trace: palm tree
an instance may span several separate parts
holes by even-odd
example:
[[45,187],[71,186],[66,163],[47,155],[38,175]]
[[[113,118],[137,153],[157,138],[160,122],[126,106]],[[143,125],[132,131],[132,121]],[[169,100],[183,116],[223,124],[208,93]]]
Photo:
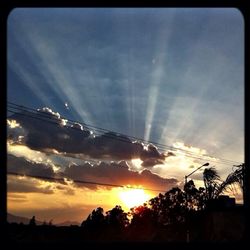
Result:
[[238,184],[241,188],[243,192],[243,187],[244,169],[245,165],[243,162],[243,164],[236,166],[235,165],[236,169],[231,173],[227,176],[226,180],[221,182],[220,178],[215,168],[209,168],[204,170],[203,175],[203,179],[204,181],[206,198],[207,200],[214,199],[218,198],[218,196],[228,189],[231,185]]
[[220,177],[217,172],[217,170],[213,167],[209,168],[206,168],[203,173],[203,179],[205,187],[205,191],[206,199],[209,200],[217,198],[219,194],[218,192],[220,185]]
[[236,166],[234,166],[235,170],[227,176],[226,180],[222,182],[218,190],[218,193],[221,193],[225,191],[230,187],[233,185],[239,185],[243,193],[244,183],[243,184],[244,175],[244,169],[245,165],[244,163]]

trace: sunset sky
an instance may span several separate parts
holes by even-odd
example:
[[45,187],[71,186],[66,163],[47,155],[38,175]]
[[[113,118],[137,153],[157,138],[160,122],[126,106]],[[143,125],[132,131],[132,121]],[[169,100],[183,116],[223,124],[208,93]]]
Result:
[[[8,92],[7,101],[37,110],[32,117],[18,113],[22,111],[15,109],[16,113],[8,112],[8,158],[7,171],[54,178],[66,177],[65,182],[59,182],[23,177],[8,176],[8,212],[17,215],[29,217],[35,215],[40,221],[53,219],[54,224],[68,220],[81,222],[94,208],[101,206],[106,211],[119,203],[126,210],[155,196],[160,192],[152,190],[167,190],[174,186],[183,185],[184,177],[198,167],[207,162],[216,168],[223,180],[232,170],[233,164],[244,162],[244,23],[242,15],[237,9],[195,8],[137,8],[84,8],[70,9],[16,8],[10,14],[8,20],[7,47],[8,77],[7,87]],[[127,188],[75,183],[73,179],[126,186],[131,185]],[[192,176],[197,186],[202,185],[202,169]],[[53,124],[39,120],[41,114],[53,119]],[[83,123],[116,132],[105,132],[78,123]],[[139,138],[156,143],[148,144],[130,137]],[[239,192],[236,196],[240,202],[241,197]],[[8,111],[13,111],[13,107],[8,107]],[[145,188],[136,190],[130,187]],[[79,122],[73,124],[69,120]]]

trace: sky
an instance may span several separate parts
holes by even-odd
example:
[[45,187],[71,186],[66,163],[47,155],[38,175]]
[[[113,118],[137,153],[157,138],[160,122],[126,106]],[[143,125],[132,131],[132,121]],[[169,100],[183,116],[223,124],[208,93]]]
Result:
[[[15,214],[30,217],[35,214],[42,220],[49,220],[53,218],[57,223],[66,220],[82,220],[95,208],[99,206],[109,209],[120,203],[126,209],[133,205],[127,196],[133,196],[132,189],[126,189],[73,183],[74,178],[98,182],[165,190],[182,183],[184,176],[206,162],[215,167],[224,179],[232,170],[232,162],[226,164],[219,159],[225,159],[240,163],[244,162],[244,21],[240,11],[232,8],[60,8],[16,8],[9,14],[7,32],[7,101],[37,110],[33,116],[45,114],[56,121],[54,125],[23,115],[8,113],[8,136],[7,140],[8,152],[8,171],[57,177],[65,176],[69,179],[64,183],[21,177],[8,176],[8,211]],[[157,192],[146,190],[133,190],[145,199],[156,196]],[[101,133],[83,125],[79,125],[83,123],[119,133],[120,134]],[[202,185],[202,172],[197,172],[193,177],[197,186]],[[148,144],[133,140],[131,136],[155,143]],[[70,124],[69,120],[79,122]],[[161,148],[157,143],[165,146]]]

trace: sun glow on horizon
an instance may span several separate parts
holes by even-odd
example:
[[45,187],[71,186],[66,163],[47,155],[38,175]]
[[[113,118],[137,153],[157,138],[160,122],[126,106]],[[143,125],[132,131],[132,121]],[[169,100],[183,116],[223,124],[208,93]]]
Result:
[[129,209],[136,206],[142,205],[142,204],[150,199],[150,195],[143,190],[144,189],[136,188],[138,189],[134,188],[136,189],[126,189],[119,192],[119,197],[124,205]]

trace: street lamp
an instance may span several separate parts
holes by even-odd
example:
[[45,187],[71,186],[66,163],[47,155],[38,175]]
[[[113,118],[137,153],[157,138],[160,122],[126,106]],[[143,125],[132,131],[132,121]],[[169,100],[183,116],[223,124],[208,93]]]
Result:
[[[208,166],[209,164],[210,163],[206,163],[202,165],[190,173],[191,174],[185,175],[185,184],[184,188],[186,186],[187,182],[187,178],[193,174],[194,173],[201,168],[205,166]],[[188,215],[186,212],[186,218],[187,228],[186,237],[186,241],[188,244],[190,240],[189,237],[189,230]],[[186,206],[187,204],[187,192],[185,192],[186,196]]]
[[204,166],[208,166],[209,164],[210,163],[206,163],[202,165],[189,174],[185,176],[185,184],[187,184],[187,178],[197,171],[198,170]]

